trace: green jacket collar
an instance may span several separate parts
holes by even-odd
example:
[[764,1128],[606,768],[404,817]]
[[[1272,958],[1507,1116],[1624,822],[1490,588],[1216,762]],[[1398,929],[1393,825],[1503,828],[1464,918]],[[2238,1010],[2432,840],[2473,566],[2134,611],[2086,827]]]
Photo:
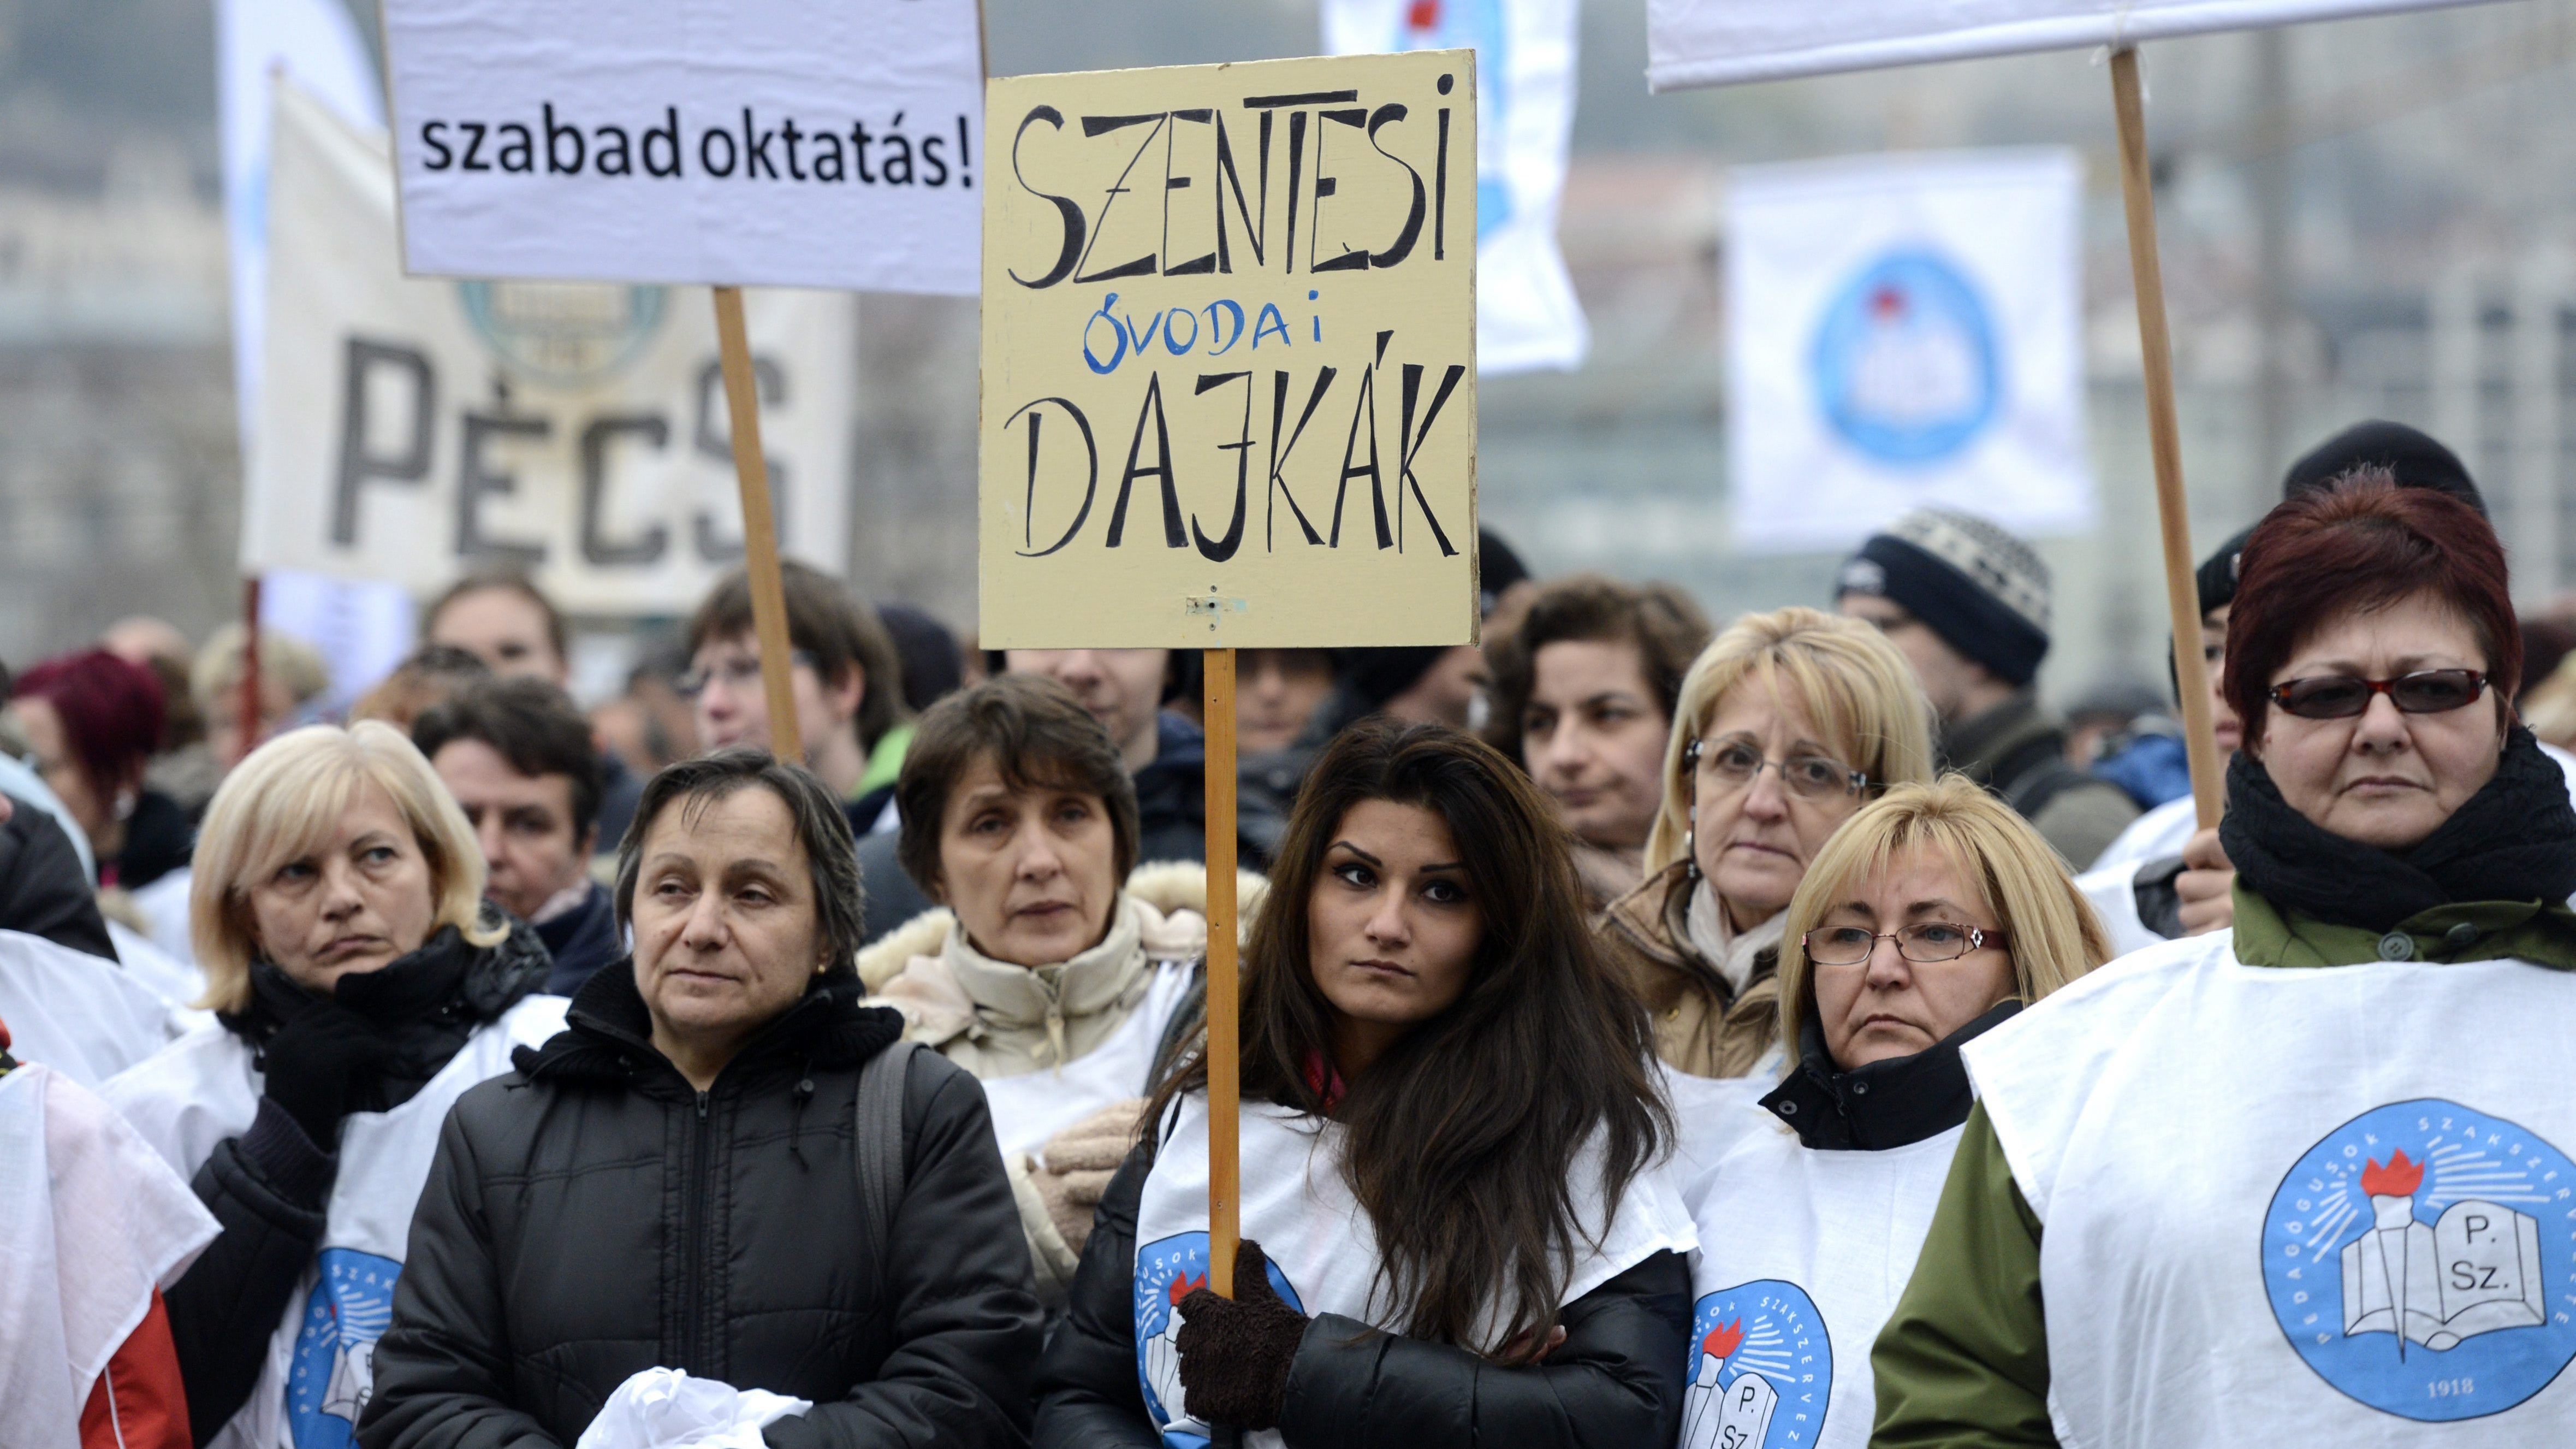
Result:
[[2576,970],[2576,913],[2564,904],[2500,901],[2454,903],[2419,912],[2384,934],[2283,910],[2240,884],[2233,890],[2235,957],[2248,966],[2313,968],[2386,961],[2418,960],[2442,963],[2517,958],[2555,969]]

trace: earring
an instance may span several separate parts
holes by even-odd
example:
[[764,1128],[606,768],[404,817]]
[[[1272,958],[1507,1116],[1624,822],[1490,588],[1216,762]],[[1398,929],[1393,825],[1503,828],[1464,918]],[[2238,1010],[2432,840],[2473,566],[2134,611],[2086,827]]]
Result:
[[1696,883],[1701,877],[1701,872],[1696,860],[1695,847],[1695,830],[1686,830],[1684,841],[1684,860],[1686,867],[1686,880]]

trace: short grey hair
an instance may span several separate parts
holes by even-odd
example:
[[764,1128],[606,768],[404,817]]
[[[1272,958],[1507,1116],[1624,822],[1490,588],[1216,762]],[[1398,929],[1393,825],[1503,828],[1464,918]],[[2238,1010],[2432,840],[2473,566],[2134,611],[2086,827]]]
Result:
[[862,884],[851,830],[838,802],[821,782],[803,766],[781,762],[761,748],[735,747],[667,766],[649,779],[619,850],[613,906],[621,932],[631,929],[633,900],[640,874],[642,846],[654,821],[668,808],[702,809],[749,787],[765,788],[786,804],[808,859],[816,903],[816,928],[828,963],[825,975],[855,971],[855,955],[864,938]]

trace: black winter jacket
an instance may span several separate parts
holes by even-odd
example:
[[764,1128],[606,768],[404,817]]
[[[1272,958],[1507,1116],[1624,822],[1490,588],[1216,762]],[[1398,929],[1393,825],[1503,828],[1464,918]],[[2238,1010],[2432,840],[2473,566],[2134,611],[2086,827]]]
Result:
[[66,947],[112,961],[118,959],[88,877],[67,834],[48,810],[12,795],[10,819],[0,825],[0,928],[40,936]]
[[984,1449],[1025,1444],[1041,1323],[1019,1220],[979,1084],[934,1053],[914,1055],[902,1109],[905,1188],[888,1245],[863,1242],[852,1105],[860,1068],[901,1034],[896,1012],[864,1006],[855,976],[828,977],[755,1036],[702,1094],[650,1046],[650,1021],[627,964],[598,971],[574,999],[566,1032],[519,1058],[519,1071],[471,1089],[451,1112],[413,1228],[390,1327],[373,1354],[375,1390],[358,1431],[365,1449],[520,1449],[572,1445],[620,1382],[655,1365],[813,1400],[816,1408],[768,1429],[779,1449],[905,1445]]
[[[336,1153],[312,1142],[287,1112],[265,1097],[249,1130],[218,1144],[191,1184],[222,1230],[165,1297],[196,1444],[205,1445],[237,1414],[257,1384],[273,1334],[321,1242],[338,1165]],[[470,947],[452,926],[382,970],[343,977],[333,990],[336,1000],[385,1027],[391,1044],[381,1072],[351,1105],[360,1110],[385,1111],[409,1101],[472,1036],[535,990],[548,969],[547,955],[530,928],[513,922],[510,934],[491,948]],[[260,961],[252,966],[253,1000],[244,1012],[219,1018],[256,1051],[312,999],[272,964]]]
[[[1279,1429],[1289,1449],[1625,1449],[1674,1444],[1678,1434],[1690,1316],[1690,1278],[1684,1258],[1664,1251],[1568,1304],[1558,1317],[1568,1336],[1538,1367],[1506,1368],[1462,1348],[1385,1334],[1338,1314],[1311,1320],[1293,1360]],[[1134,1333],[1132,1285],[1136,1212],[1156,1144],[1150,1135],[1128,1157],[1106,1190],[1071,1289],[1068,1314],[1055,1331],[1038,1371],[1037,1449],[1159,1449],[1162,1440],[1144,1404]]]

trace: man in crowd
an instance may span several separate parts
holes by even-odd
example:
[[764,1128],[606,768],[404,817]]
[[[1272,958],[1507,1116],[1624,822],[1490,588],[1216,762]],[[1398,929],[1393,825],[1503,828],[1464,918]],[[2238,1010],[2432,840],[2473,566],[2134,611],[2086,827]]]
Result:
[[2040,706],[2032,680],[2049,647],[2050,574],[2029,544],[1987,520],[1963,513],[1927,508],[1912,511],[1872,538],[1842,568],[1838,582],[1839,609],[1878,626],[1912,664],[1937,714],[1938,744],[1943,766],[1965,772],[2023,815],[2076,870],[2084,870],[2140,811],[2120,787],[2080,771],[2066,760],[2063,727]]
[[586,871],[599,831],[600,759],[585,718],[559,689],[539,677],[488,680],[424,712],[414,723],[412,737],[473,825],[487,868],[486,897],[533,927],[554,959],[544,990],[568,997],[595,970],[623,955],[609,894]]
[[719,583],[701,604],[685,632],[691,663],[681,689],[693,702],[701,751],[739,745],[760,745],[803,763],[841,800],[855,836],[866,837],[890,803],[904,745],[909,741],[898,656],[873,612],[830,576],[791,559],[782,568],[796,712],[796,740],[784,749],[773,742],[747,576],[738,570]]
[[[460,649],[479,657],[498,677],[536,677],[564,691],[570,688],[568,636],[564,619],[551,600],[526,577],[514,572],[486,571],[461,579],[432,603],[423,618],[423,643]],[[640,798],[643,781],[613,750],[600,749],[601,790],[599,850],[615,850]]]

